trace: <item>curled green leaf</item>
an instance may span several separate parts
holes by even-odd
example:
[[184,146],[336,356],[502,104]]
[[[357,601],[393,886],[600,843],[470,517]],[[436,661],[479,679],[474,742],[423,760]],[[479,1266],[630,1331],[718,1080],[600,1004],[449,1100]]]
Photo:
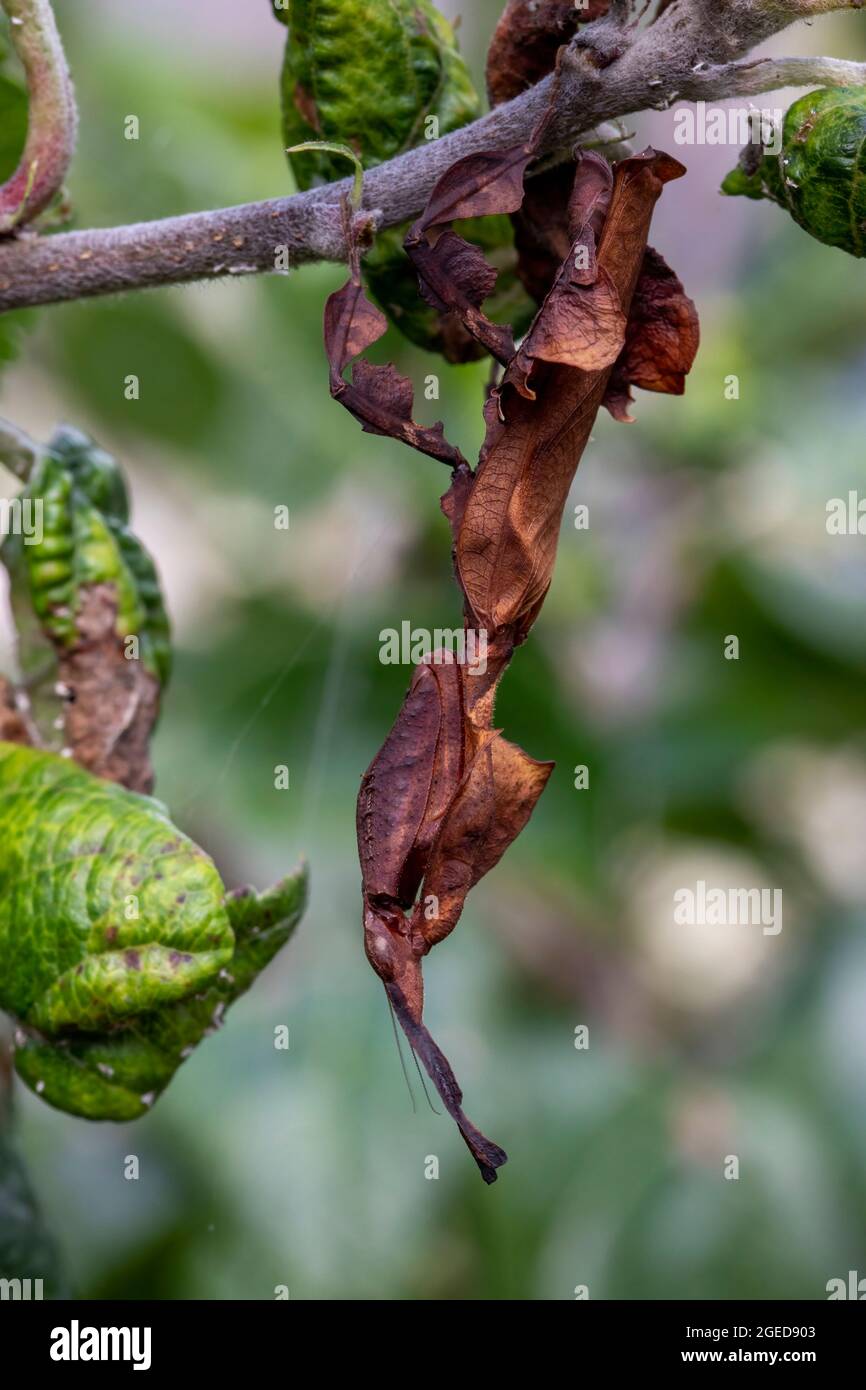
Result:
[[57,430],[47,446],[35,452],[25,485],[17,500],[21,522],[0,546],[0,559],[9,573],[13,614],[17,630],[19,668],[29,691],[35,725],[46,748],[68,748],[86,768],[143,792],[153,788],[148,743],[158,717],[161,693],[170,677],[172,659],[170,626],[154,561],[129,526],[129,503],[125,481],[116,460],[81,431],[65,426]]
[[[0,548],[0,558],[10,573],[16,617],[29,605],[38,620],[42,637],[62,648],[74,644],[78,634],[77,618],[86,588],[100,584],[113,585],[117,598],[117,637],[138,637],[143,665],[164,685],[168,681],[171,667],[170,629],[153,561],[129,527],[129,503],[125,479],[115,459],[82,432],[63,425],[55,433],[19,497],[22,504],[28,504],[31,534],[13,533]],[[26,675],[31,664],[26,651],[20,653]]]
[[228,1006],[245,991],[290,936],[306,904],[306,873],[303,868],[260,897],[249,889],[227,895],[211,858],[175,827],[159,803],[92,776],[67,759],[0,742],[0,1007],[18,1021],[15,1064],[21,1078],[51,1105],[89,1119],[130,1120],[146,1112],[199,1041],[220,1024]]
[[787,210],[803,229],[822,243],[839,248],[858,258],[866,256],[866,88],[836,88],[813,91],[792,104],[784,118],[779,152],[770,154],[758,146],[747,146],[739,165],[722,183],[722,193],[771,200]]
[[330,141],[315,140],[306,141],[288,148],[286,153],[290,155],[313,151],[325,152],[340,156],[350,161],[354,167],[354,177],[351,201],[352,206],[356,211],[360,209],[363,192],[363,166],[357,155],[348,146],[335,142]]
[[457,49],[453,28],[429,0],[293,0],[287,5],[274,4],[276,15],[289,27],[282,77],[283,130],[286,146],[305,146],[290,159],[300,188],[332,181],[344,172],[329,146],[332,142],[352,147],[367,169],[392,158],[434,133],[443,135],[475,118],[481,109],[469,73]]

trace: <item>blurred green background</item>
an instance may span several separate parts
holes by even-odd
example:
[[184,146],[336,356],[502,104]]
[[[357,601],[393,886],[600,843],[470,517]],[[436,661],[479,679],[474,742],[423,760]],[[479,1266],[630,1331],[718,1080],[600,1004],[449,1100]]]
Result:
[[[17,1142],[60,1257],[53,1286],[85,1297],[270,1299],[281,1284],[297,1299],[572,1299],[579,1284],[594,1298],[824,1298],[827,1279],[866,1269],[866,754],[863,536],[828,536],[825,503],[863,485],[866,273],[859,263],[813,242],[776,209],[718,196],[736,149],[676,148],[670,111],[629,120],[637,135],[684,157],[690,177],[667,188],[652,236],[700,304],[704,342],[684,400],[639,395],[634,427],[599,418],[566,514],[554,588],[530,642],[516,658],[502,691],[498,722],[529,752],[558,766],[534,819],[501,866],[476,891],[457,933],[427,965],[429,1025],[462,1079],[469,1115],[511,1155],[498,1184],[486,1190],[450,1121],[407,1095],[383,992],[363,957],[353,809],[359,780],[397,712],[410,671],[378,662],[382,628],[454,626],[460,613],[438,501],[448,476],[437,464],[367,435],[329,399],[320,330],[323,299],[344,278],[338,266],[40,310],[1,382],[0,412],[41,438],[62,418],[90,431],[128,466],[138,529],[159,560],[176,626],[177,666],[156,745],[159,793],[182,826],[214,853],[228,883],[268,884],[304,854],[312,865],[313,903],[292,945],[182,1070],[151,1116],[131,1127],[89,1125],[18,1095]],[[118,4],[57,0],[82,111],[81,142],[70,185],[77,226],[116,224],[274,195],[291,188],[280,144],[276,85],[283,37],[266,0]],[[418,385],[438,371],[442,399],[417,407],[472,455],[480,442],[483,366],[448,368],[390,336],[377,359],[395,358]],[[671,894],[695,883],[783,888],[785,928],[674,926]],[[855,14],[792,32],[772,48],[866,58],[866,23]],[[478,78],[498,0],[472,0],[461,31]],[[274,530],[273,507],[290,507],[290,531]],[[290,790],[273,789],[277,764],[290,766]],[[126,374],[140,376],[140,400],[124,399]],[[589,530],[574,529],[573,506],[589,506]],[[124,140],[126,115],[139,116],[141,139]],[[289,1025],[290,1051],[273,1048],[277,1025]],[[125,1156],[139,1156],[139,1181],[124,1179]],[[739,1156],[739,1180],[724,1179],[725,1156]],[[723,659],[729,634],[740,637],[739,661]],[[574,789],[575,766],[589,767],[589,789]],[[439,1157],[439,1180],[425,1179],[426,1156]],[[589,1026],[589,1049],[573,1045],[580,1024]],[[0,656],[12,663],[8,622]]]

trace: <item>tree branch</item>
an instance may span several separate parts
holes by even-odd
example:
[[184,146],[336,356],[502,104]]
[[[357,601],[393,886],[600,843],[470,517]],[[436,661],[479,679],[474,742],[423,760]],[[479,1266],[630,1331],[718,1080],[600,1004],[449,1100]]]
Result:
[[[541,153],[568,148],[582,134],[600,122],[674,102],[756,94],[790,84],[866,85],[866,65],[819,57],[738,62],[757,45],[796,20],[836,10],[861,7],[863,0],[671,0],[646,29],[605,18],[581,29],[564,54],[558,86],[551,77],[467,127],[411,151],[367,173],[364,184],[364,205],[378,229],[399,225],[419,213],[439,177],[456,159],[483,149],[504,149],[521,142],[553,103]],[[338,200],[351,189],[350,179],[294,196],[123,227],[74,232],[39,238],[29,232],[0,244],[0,310],[238,274],[259,273],[315,261],[342,261],[347,257]]]
[[71,80],[50,0],[2,0],[2,6],[9,17],[12,41],[24,68],[29,98],[27,139],[18,168],[0,189],[0,233],[5,233],[30,221],[47,208],[61,191],[73,155],[77,131],[77,113]]

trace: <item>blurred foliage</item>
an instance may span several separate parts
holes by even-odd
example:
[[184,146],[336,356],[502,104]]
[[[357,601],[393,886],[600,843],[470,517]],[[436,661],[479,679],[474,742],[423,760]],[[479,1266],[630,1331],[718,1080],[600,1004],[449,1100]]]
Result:
[[41,1293],[46,1298],[69,1296],[60,1268],[58,1251],[44,1224],[13,1135],[11,1093],[11,1075],[4,1063],[0,1069],[0,1280],[30,1280],[30,1294],[37,1298],[41,1280]]
[[[691,150],[689,178],[665,193],[655,240],[700,303],[704,343],[683,401],[641,396],[631,429],[600,418],[571,499],[589,507],[590,528],[577,531],[567,511],[555,581],[542,620],[509,671],[497,713],[510,738],[559,766],[531,824],[486,885],[428,975],[429,1025],[456,1066],[472,1114],[511,1154],[496,1189],[484,1190],[448,1124],[406,1094],[384,1001],[362,953],[353,817],[358,781],[395,716],[410,672],[379,663],[379,632],[391,626],[454,627],[460,617],[438,498],[448,478],[435,464],[361,432],[329,399],[319,326],[324,297],[343,280],[338,267],[49,309],[5,379],[0,410],[41,438],[64,415],[130,461],[139,529],[162,566],[178,640],[177,673],[157,743],[158,791],[182,826],[214,853],[227,881],[271,881],[305,851],[312,865],[312,909],[290,948],[145,1121],[132,1128],[86,1126],[22,1098],[23,1138],[32,1172],[81,1293],[102,1297],[270,1298],[281,1284],[296,1298],[570,1299],[580,1283],[595,1297],[823,1298],[827,1279],[863,1267],[866,1238],[866,950],[864,946],[866,738],[863,704],[863,537],[827,535],[825,503],[862,486],[866,281],[853,261],[808,239],[774,209],[717,196],[732,150],[713,168]],[[72,185],[80,225],[136,220],[274,194],[287,186],[277,110],[281,35],[264,0],[239,29],[226,5],[220,41],[192,42],[195,6],[174,7],[191,42],[167,41],[169,20],[91,2],[58,6],[82,103],[82,137]],[[446,369],[391,335],[378,347],[414,379],[425,423],[441,416],[468,457],[480,443],[483,365]],[[705,881],[783,887],[784,931],[772,938],[755,929],[672,928],[670,887]],[[498,3],[477,0],[461,34],[477,80]],[[123,398],[127,373],[141,376],[140,400]],[[123,140],[128,113],[140,116],[141,140]],[[274,790],[274,767],[289,766],[291,790]],[[740,1181],[722,1178],[728,1154],[740,1156]],[[423,400],[429,371],[439,373],[439,400]],[[290,1026],[290,1051],[273,1048],[277,1025]],[[740,636],[739,661],[722,657],[727,635]],[[140,1180],[123,1178],[126,1155],[139,1156]],[[590,1050],[573,1047],[578,1024],[590,1025]],[[290,530],[274,529],[276,506],[290,507]],[[576,765],[589,766],[589,790],[574,790]],[[440,1157],[440,1180],[424,1180],[429,1154]]]

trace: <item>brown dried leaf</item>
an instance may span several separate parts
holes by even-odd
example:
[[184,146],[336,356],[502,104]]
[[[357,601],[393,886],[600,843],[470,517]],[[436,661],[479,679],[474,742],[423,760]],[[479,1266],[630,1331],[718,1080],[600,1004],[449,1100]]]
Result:
[[[474,488],[465,507],[456,549],[458,572],[474,624],[492,630],[520,624],[525,635],[527,617],[537,611],[549,585],[557,546],[561,519],[571,482],[604,395],[611,368],[591,369],[538,361],[534,369],[535,401],[502,386],[499,413],[488,415],[488,431]],[[685,171],[668,156],[650,151],[617,165],[614,187],[598,246],[598,274],[604,273],[624,309],[629,308],[644,256],[652,210],[665,182]],[[589,199],[594,217],[598,200]]]
[[613,370],[604,403],[616,419],[630,421],[628,406],[631,402],[630,385],[650,391],[679,395],[685,391],[685,378],[694,362],[700,339],[699,320],[694,302],[687,296],[680,281],[658,252],[648,247],[630,311],[624,348]]
[[453,316],[471,337],[500,362],[506,363],[514,352],[513,334],[509,326],[494,324],[479,307],[495,288],[498,274],[479,248],[448,228],[442,234],[433,248],[422,238],[413,248],[406,242],[406,248],[419,274],[419,284],[424,300],[444,316]]
[[[355,417],[366,432],[400,440],[423,453],[455,467],[465,462],[460,451],[446,441],[441,421],[430,427],[419,426],[413,419],[414,390],[409,379],[399,374],[393,364],[376,367],[358,356],[382,337],[388,327],[385,315],[369,301],[361,284],[357,253],[354,248],[351,277],[343,287],[329,297],[325,308],[324,327],[325,346],[330,366],[330,394]],[[352,370],[351,383],[344,378],[343,371],[354,358],[358,358]]]
[[81,605],[76,615],[77,638],[74,647],[61,651],[58,678],[67,691],[64,719],[66,743],[76,761],[97,776],[117,782],[136,792],[150,794],[155,780],[149,754],[150,737],[159,715],[160,681],[146,669],[140,660],[126,658],[123,640],[117,637],[117,600],[113,585],[101,584],[83,590]]
[[510,0],[495,30],[488,53],[487,66],[487,83],[491,104],[496,105],[515,97],[553,71],[559,47],[569,41],[578,30],[579,25],[603,16],[609,8],[610,0],[590,0],[587,8],[576,9],[574,0]]
[[458,535],[464,511],[474,484],[474,475],[467,464],[454,471],[449,488],[440,500],[441,509],[449,523],[454,541]]
[[597,280],[591,285],[583,284],[569,261],[551,292],[546,312],[541,314],[521,348],[507,378],[521,390],[528,390],[527,383],[535,360],[567,365],[591,372],[610,366],[617,359],[625,340],[626,320],[615,285],[604,269],[599,270]]
[[[449,935],[458,922],[468,893],[498,861],[526,824],[552,772],[554,763],[535,761],[515,745],[502,738],[499,731],[488,732],[451,805],[434,844],[423,886],[423,899],[415,911],[415,929],[423,938],[428,949]],[[425,904],[432,898],[438,902],[436,915],[428,919]]]
[[450,168],[434,187],[423,215],[411,226],[403,245],[417,269],[424,299],[441,313],[453,311],[471,334],[502,364],[508,363],[514,352],[513,332],[507,327],[494,324],[479,308],[495,287],[497,273],[478,248],[456,234],[450,227],[455,220],[516,211],[523,199],[523,178],[534,153],[532,143],[516,146],[504,152],[483,152],[465,157]]
[[412,241],[424,234],[432,243],[446,226],[458,220],[516,211],[522,203],[524,174],[535,153],[532,144],[520,144],[503,151],[487,151],[474,153],[464,157],[451,166],[435,185],[423,214],[413,225],[407,235],[407,241]]
[[573,241],[579,241],[591,232],[593,246],[597,245],[610,210],[614,187],[614,174],[608,161],[595,152],[582,150],[578,147],[575,151],[576,166],[568,199],[567,212],[569,233]]
[[559,363],[594,373],[614,363],[625,341],[626,319],[615,283],[597,260],[597,243],[612,196],[613,178],[609,164],[597,154],[585,153],[579,158],[567,209],[572,245],[522,346],[509,367],[505,380],[524,395],[535,397],[529,381],[536,360]]
[[[451,1067],[422,1022],[424,994],[421,960],[430,948],[454,929],[470,888],[492,867],[527,822],[553,766],[536,762],[500,737],[499,732],[479,727],[467,712],[464,693],[467,671],[441,651],[416,669],[410,690],[391,733],[363,779],[358,805],[358,835],[363,877],[365,948],[370,963],[383,982],[400,1024],[427,1070],[488,1183],[507,1156],[474,1127],[462,1111],[462,1097]],[[423,881],[422,894],[410,918],[405,913]],[[430,902],[437,902],[437,912],[429,914]]]
[[540,305],[550,290],[563,263],[568,256],[573,238],[570,234],[568,208],[574,182],[574,165],[569,162],[534,175],[526,184],[523,206],[512,215],[517,261],[517,272],[528,293]]
[[442,708],[438,684],[430,667],[420,665],[414,672],[410,689],[387,739],[363,776],[357,806],[357,832],[364,887],[367,897],[388,899],[403,907],[412,905],[422,876],[419,872],[412,882],[407,880],[407,864],[424,818],[430,796],[442,720]]

